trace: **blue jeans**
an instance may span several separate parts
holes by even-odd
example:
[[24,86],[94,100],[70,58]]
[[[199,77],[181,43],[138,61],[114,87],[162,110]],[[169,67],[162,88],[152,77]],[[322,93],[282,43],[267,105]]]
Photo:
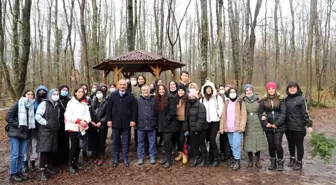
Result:
[[15,137],[9,137],[10,145],[10,175],[17,174],[15,173],[21,172],[22,166],[23,166],[24,158],[27,148],[28,139],[23,139]]
[[144,159],[145,147],[145,139],[146,133],[148,138],[149,144],[149,154],[151,159],[156,159],[156,130],[139,130],[138,128],[137,132],[138,148],[138,158],[140,159]]
[[238,160],[239,159],[241,158],[241,142],[243,135],[243,133],[237,132],[229,132],[227,133],[229,140],[229,144],[230,142],[231,149],[233,153],[234,159]]
[[115,160],[119,160],[119,154],[120,146],[120,142],[122,142],[122,156],[123,160],[129,159],[128,158],[129,149],[130,141],[130,136],[131,128],[120,129],[118,128],[112,128],[113,147],[114,159]]

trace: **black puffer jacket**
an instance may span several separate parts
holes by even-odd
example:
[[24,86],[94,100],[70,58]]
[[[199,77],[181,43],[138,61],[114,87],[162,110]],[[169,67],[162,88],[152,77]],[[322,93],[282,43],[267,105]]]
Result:
[[[306,131],[306,127],[312,127],[312,122],[310,118],[308,109],[305,97],[302,96],[302,92],[298,84],[294,83],[295,84],[290,84],[287,88],[287,95],[288,95],[285,100],[286,107],[287,113],[286,120],[286,124],[287,130],[294,131]],[[296,94],[292,95],[288,92],[289,86],[295,86],[298,88],[298,92]]]
[[[95,97],[91,103],[91,104],[90,110],[91,120],[96,123],[101,122],[101,127],[98,129],[107,129],[106,109],[107,109],[108,98],[104,99],[103,101],[99,103],[97,98]],[[97,130],[96,126],[95,128],[94,126],[94,130]],[[91,130],[91,127],[90,128]]]
[[153,97],[144,97],[140,95],[141,96],[137,98],[138,111],[137,118],[137,128],[140,130],[155,130],[157,125],[156,122],[155,98]]
[[199,100],[193,104],[188,103],[187,108],[186,116],[186,120],[184,126],[183,125],[185,131],[186,130],[193,132],[201,131],[209,129],[208,128],[208,124],[206,120],[206,108]]
[[47,121],[47,125],[45,125],[37,124],[38,128],[37,135],[37,147],[36,151],[39,152],[56,152],[58,147],[58,139],[59,119],[59,106],[58,104],[54,104],[49,100],[45,100],[46,104],[46,109],[44,114],[42,117]]
[[161,111],[157,111],[157,116],[156,114],[158,127],[159,132],[176,132],[178,128],[177,127],[176,110],[176,101],[173,97],[169,97],[168,100],[168,105],[165,109]]
[[[286,129],[285,121],[286,115],[286,105],[283,99],[280,98],[280,105],[277,107],[269,107],[265,105],[266,100],[264,98],[261,102],[259,107],[259,111],[258,115],[263,127],[263,130],[266,132],[284,132]],[[275,124],[277,128],[276,129],[272,128],[268,128],[266,127],[267,123],[274,124]],[[264,113],[266,114],[266,120],[263,121],[261,118]]]
[[[18,128],[19,124],[18,117],[18,102],[15,102],[12,106],[8,111],[5,119],[7,123],[8,123],[6,127],[7,135],[10,137],[15,137],[25,139],[29,138],[30,132],[27,127],[22,128]],[[28,108],[27,111],[28,113]],[[27,119],[28,121],[28,118]]]

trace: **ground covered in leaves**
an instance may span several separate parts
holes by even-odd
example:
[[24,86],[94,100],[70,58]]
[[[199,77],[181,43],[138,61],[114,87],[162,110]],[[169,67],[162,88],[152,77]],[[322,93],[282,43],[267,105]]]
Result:
[[[304,169],[300,172],[295,172],[287,167],[284,172],[272,172],[267,170],[268,161],[267,152],[263,152],[263,169],[249,169],[245,168],[247,162],[243,159],[242,164],[243,168],[237,172],[233,172],[228,166],[228,162],[222,162],[219,168],[206,167],[202,168],[190,168],[189,165],[183,165],[175,161],[170,169],[165,169],[158,163],[152,166],[147,158],[144,166],[138,167],[134,146],[132,145],[130,154],[131,164],[130,168],[125,168],[121,162],[118,168],[112,168],[111,141],[108,139],[107,157],[108,159],[104,165],[100,167],[97,166],[91,161],[85,163],[85,169],[74,175],[69,174],[66,166],[60,168],[58,174],[53,177],[46,183],[39,181],[39,172],[32,173],[29,180],[20,184],[58,184],[66,185],[69,184],[74,185],[93,184],[97,185],[104,184],[134,184],[138,185],[142,184],[147,185],[184,184],[242,184],[270,184],[274,185],[291,184],[336,184],[336,158],[334,156],[331,162],[327,164],[317,158],[312,160],[310,153],[311,149],[308,140],[307,136],[305,140],[306,151],[304,159]],[[314,121],[314,132],[324,132],[329,136],[336,137],[336,130],[335,126],[336,114],[336,109],[317,109],[312,111],[312,117]],[[4,130],[4,121],[5,111],[0,112],[0,184],[9,184],[8,178],[9,150],[8,139]],[[283,144],[286,156],[285,163],[288,163],[289,155],[285,136]],[[160,153],[158,161],[163,157]]]

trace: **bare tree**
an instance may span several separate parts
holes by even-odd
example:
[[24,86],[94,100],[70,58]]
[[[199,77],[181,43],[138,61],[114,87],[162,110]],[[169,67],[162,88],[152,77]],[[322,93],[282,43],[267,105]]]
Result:
[[219,57],[221,68],[222,78],[221,82],[225,84],[226,83],[225,72],[226,67],[225,64],[224,54],[223,39],[222,22],[223,4],[223,0],[216,0],[217,20],[217,33],[218,41]]
[[279,36],[278,31],[279,33],[278,26],[278,12],[279,4],[279,0],[275,0],[274,15],[274,24],[275,40],[275,45],[276,49],[275,58],[275,81],[278,82],[279,74],[279,67],[280,51],[279,40]]
[[91,86],[90,82],[89,69],[88,55],[87,48],[87,43],[86,32],[84,16],[85,16],[85,12],[86,0],[81,0],[81,4],[78,0],[78,2],[80,6],[80,21],[81,39],[82,52],[81,55],[81,67],[83,63],[84,65],[84,71],[86,80],[89,87]]
[[311,101],[312,83],[312,60],[312,56],[311,58],[312,53],[313,39],[313,35],[316,18],[316,14],[317,0],[311,0],[310,7],[309,30],[308,28],[308,39],[306,55],[307,71],[308,80],[307,81],[306,97],[309,103],[310,99]]
[[298,79],[297,66],[297,62],[294,57],[295,57],[295,49],[296,51],[295,42],[295,22],[294,15],[295,17],[293,5],[293,0],[289,0],[290,4],[291,20],[291,25],[292,27],[290,39],[291,50],[290,59],[290,65],[294,64],[294,68],[293,68],[292,72],[294,75],[294,79],[296,80]]
[[204,83],[208,73],[208,64],[207,60],[208,48],[209,35],[208,26],[207,7],[207,1],[201,0],[200,0],[201,6],[201,14],[202,18],[201,23],[202,28],[201,47],[201,57],[202,61],[201,66],[201,83]]

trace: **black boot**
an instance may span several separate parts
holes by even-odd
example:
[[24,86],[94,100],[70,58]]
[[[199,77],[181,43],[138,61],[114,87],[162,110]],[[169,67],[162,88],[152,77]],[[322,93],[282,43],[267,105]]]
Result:
[[298,171],[302,169],[302,161],[296,161],[296,162],[293,168],[294,171]]
[[268,166],[268,170],[275,170],[276,168],[276,158],[271,158],[270,161],[271,163],[269,167]]
[[207,160],[205,156],[202,156],[201,158],[201,162],[196,166],[199,167],[206,167],[208,163],[207,164]]
[[199,157],[194,157],[193,161],[190,165],[190,167],[196,167],[198,165],[199,161]]
[[165,164],[164,163],[164,168],[170,168],[172,164],[171,158],[169,157],[168,157]]
[[17,172],[16,174],[14,174],[10,175],[10,179],[9,177],[10,182],[22,182],[23,180],[18,174]]
[[47,173],[50,175],[55,175],[57,172],[53,170],[51,165],[47,165],[46,168]]
[[241,168],[240,163],[240,159],[236,159],[238,160],[235,160],[235,164],[234,164],[232,169],[235,171],[239,170]]
[[253,153],[252,152],[248,152],[248,163],[247,167],[249,168],[253,168]]
[[31,166],[31,171],[34,172],[37,170],[38,170],[35,165],[35,160],[33,160],[30,162]]
[[28,174],[25,174],[21,172],[18,172],[17,175],[22,178],[23,182],[24,181],[28,180]]
[[283,171],[284,169],[284,161],[282,158],[280,161],[280,158],[277,162],[277,170],[279,171]]
[[47,174],[47,173],[46,169],[42,169],[41,171],[40,180],[43,181],[47,181],[49,178]]
[[167,157],[165,156],[160,162],[160,164],[165,164],[167,161]]
[[288,167],[292,167],[296,164],[296,160],[295,157],[290,157],[290,162],[288,163]]
[[87,151],[82,151],[83,159],[83,161],[87,162],[88,160]]
[[77,170],[75,166],[75,162],[73,161],[70,162],[69,170],[70,174],[76,174],[77,172]]
[[28,161],[24,161],[24,164],[22,168],[22,172],[24,173],[28,173],[29,172]]
[[210,165],[213,167],[218,167],[220,164],[220,160],[219,159],[215,159],[213,163]]
[[258,168],[262,168],[262,166],[260,162],[260,152],[256,152],[255,157],[255,167]]

